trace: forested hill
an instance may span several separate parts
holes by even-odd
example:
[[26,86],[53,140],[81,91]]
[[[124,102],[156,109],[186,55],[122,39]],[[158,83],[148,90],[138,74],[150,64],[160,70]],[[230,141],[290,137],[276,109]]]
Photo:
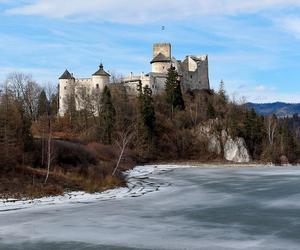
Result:
[[300,114],[300,103],[294,104],[280,102],[277,102],[273,103],[266,103],[262,104],[250,103],[245,104],[250,108],[254,108],[256,111],[258,113],[262,115],[267,116],[265,115],[275,114],[279,117],[284,117],[288,116],[290,117],[297,113]]

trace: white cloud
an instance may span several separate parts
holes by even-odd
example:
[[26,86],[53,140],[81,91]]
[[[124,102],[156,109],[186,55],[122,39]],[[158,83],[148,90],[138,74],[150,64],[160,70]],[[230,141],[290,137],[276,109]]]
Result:
[[83,0],[37,0],[7,11],[12,14],[33,15],[40,15],[55,18],[73,17],[96,18],[105,21],[132,23],[154,22],[158,21],[183,19],[191,17],[210,15],[233,15],[243,13],[253,13],[264,10],[285,7],[300,6],[300,0],[253,0],[249,1],[239,0],[216,0],[212,1],[202,0],[154,0],[150,1],[132,0]]
[[274,20],[275,24],[280,28],[285,31],[290,33],[296,37],[296,38],[300,39],[300,17],[294,16],[285,16],[287,17],[283,17],[275,19]]

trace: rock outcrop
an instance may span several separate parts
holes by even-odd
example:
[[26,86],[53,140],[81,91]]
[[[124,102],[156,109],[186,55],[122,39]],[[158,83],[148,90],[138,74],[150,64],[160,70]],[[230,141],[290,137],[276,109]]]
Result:
[[208,151],[217,155],[222,155],[226,160],[238,163],[247,163],[251,161],[251,158],[249,153],[244,139],[239,137],[233,138],[229,135],[226,130],[222,130],[221,133],[215,133],[213,127],[213,123],[208,125],[199,127],[198,132],[198,136],[202,139],[207,140]]
[[246,144],[244,139],[238,137],[234,139],[230,138],[228,138],[224,146],[224,158],[229,161],[240,163],[246,163],[250,162],[250,156],[247,149]]

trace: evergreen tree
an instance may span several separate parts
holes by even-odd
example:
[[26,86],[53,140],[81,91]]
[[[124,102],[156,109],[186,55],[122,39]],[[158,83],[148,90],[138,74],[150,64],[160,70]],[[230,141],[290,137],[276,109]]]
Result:
[[102,134],[102,140],[104,143],[111,144],[112,142],[112,137],[115,125],[116,117],[116,111],[112,102],[112,98],[111,96],[110,89],[106,86],[105,86],[101,96],[101,109],[100,113]]
[[46,94],[44,90],[42,90],[39,96],[38,103],[38,108],[37,113],[38,117],[45,115],[47,111],[47,102],[48,102]]
[[30,151],[33,147],[33,136],[31,131],[31,127],[32,123],[30,116],[25,112],[23,108],[20,110],[19,111],[21,120],[20,129],[20,137],[19,139],[20,141],[24,152],[26,152]]
[[53,94],[50,99],[51,112],[53,116],[56,116],[58,112],[58,98],[57,94]]
[[282,156],[283,155],[287,156],[290,161],[294,161],[296,158],[297,147],[297,143],[295,139],[296,137],[291,131],[289,128],[288,121],[288,120],[286,117],[282,122],[282,124],[280,130],[280,148],[279,152]]
[[263,117],[259,116],[254,109],[251,110],[246,112],[246,115],[243,123],[244,125],[243,134],[241,135],[245,140],[250,152],[254,159],[259,158],[262,152],[262,146],[264,135],[265,137],[264,121]]
[[216,112],[212,104],[210,103],[212,102],[208,102],[207,106],[207,110],[206,114],[208,119],[212,119],[216,118]]
[[174,109],[183,110],[185,109],[185,106],[182,94],[181,88],[181,84],[179,78],[179,76],[175,68],[176,67],[171,66],[168,70],[168,73],[167,78],[165,83],[166,101],[172,109],[172,114],[174,110]]
[[224,81],[222,80],[221,80],[218,93],[222,101],[225,103],[228,101],[228,98],[226,94]]
[[152,137],[154,133],[155,126],[155,122],[156,118],[155,117],[155,113],[152,95],[152,92],[148,85],[146,85],[143,90],[143,92],[140,100],[141,102],[141,113],[144,125],[147,128],[149,137]]

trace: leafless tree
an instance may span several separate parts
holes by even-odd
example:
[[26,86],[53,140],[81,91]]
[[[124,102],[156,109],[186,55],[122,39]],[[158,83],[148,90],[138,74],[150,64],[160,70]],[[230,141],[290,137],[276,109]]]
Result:
[[52,145],[52,117],[50,104],[48,101],[47,110],[47,115],[48,131],[47,148],[47,172],[46,177],[44,183],[46,184],[48,180],[50,172],[50,170],[52,159],[53,154],[51,153],[53,152]]
[[277,127],[277,119],[275,115],[270,115],[272,116],[268,116],[266,121],[267,123],[267,131],[269,143],[272,147],[274,143],[274,139]]
[[114,176],[115,175],[118,168],[122,159],[123,159],[124,155],[124,153],[128,145],[131,141],[133,137],[133,133],[130,127],[118,133],[118,138],[116,142],[116,143],[120,150],[120,152],[117,163],[113,171],[112,176]]
[[90,117],[94,117],[95,118],[96,109],[94,104],[94,100],[93,93],[95,93],[90,88],[83,85],[79,85],[77,91],[77,99],[78,109],[80,110],[84,117],[85,123],[86,133],[89,126],[88,127],[88,122]]
[[123,75],[118,73],[114,71],[111,71],[110,73],[111,77],[110,77],[112,85],[113,84],[119,84],[121,83],[123,78],[124,78]]
[[18,100],[22,102],[25,108],[25,110],[30,116],[31,120],[36,120],[37,112],[37,108],[38,100],[41,90],[40,86],[32,79],[31,75],[27,75],[22,73],[17,72],[10,74],[7,79],[7,81],[11,84],[12,88],[13,91]]

